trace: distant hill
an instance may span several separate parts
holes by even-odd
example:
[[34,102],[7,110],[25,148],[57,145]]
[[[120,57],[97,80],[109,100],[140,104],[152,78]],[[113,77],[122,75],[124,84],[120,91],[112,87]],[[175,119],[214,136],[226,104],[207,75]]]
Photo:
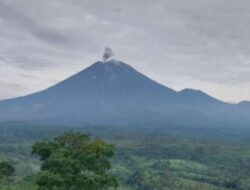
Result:
[[20,121],[40,123],[48,123],[80,125],[119,125],[123,126],[132,125],[163,126],[172,125],[195,126],[199,127],[206,126],[210,127],[231,125],[237,127],[241,126],[246,128],[250,123],[250,103],[243,102],[239,104],[231,104],[223,102],[212,97],[199,90],[186,89],[178,92],[162,85],[154,81],[140,73],[130,66],[122,62],[114,60],[106,62],[97,62],[84,70],[57,84],[45,90],[27,96],[1,101],[0,102],[0,121]]

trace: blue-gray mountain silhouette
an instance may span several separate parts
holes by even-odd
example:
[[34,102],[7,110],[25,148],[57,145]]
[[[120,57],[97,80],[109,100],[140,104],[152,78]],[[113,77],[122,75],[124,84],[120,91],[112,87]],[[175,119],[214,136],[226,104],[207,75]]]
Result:
[[139,125],[156,125],[160,126],[173,125],[212,126],[233,125],[248,126],[250,119],[248,118],[250,108],[249,103],[243,102],[239,104],[229,104],[218,100],[198,90],[186,89],[178,92],[162,85],[152,80],[140,73],[130,66],[120,61],[113,60],[106,62],[97,62],[84,70],[69,78],[45,90],[26,96],[8,100],[0,101],[0,121],[26,121],[40,123],[50,123],[80,125]]

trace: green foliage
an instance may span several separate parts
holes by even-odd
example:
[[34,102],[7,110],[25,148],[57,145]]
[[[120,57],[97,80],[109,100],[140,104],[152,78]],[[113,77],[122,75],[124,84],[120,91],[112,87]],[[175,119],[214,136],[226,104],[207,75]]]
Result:
[[[67,154],[82,152],[75,148],[78,143],[62,143],[64,142],[73,142],[71,135],[62,135],[64,137],[52,139],[63,132],[69,130],[80,131],[83,133],[89,133],[112,144],[116,144],[116,149],[114,157],[107,156],[107,161],[112,157],[112,170],[107,168],[106,173],[109,176],[116,175],[120,183],[116,190],[231,190],[250,190],[250,132],[238,132],[227,130],[222,132],[220,129],[203,129],[180,128],[176,127],[170,128],[167,126],[159,129],[156,127],[141,128],[136,127],[132,128],[126,127],[122,128],[114,127],[110,128],[105,126],[85,128],[54,126],[17,126],[14,122],[13,126],[7,125],[4,127],[0,125],[0,157],[5,158],[10,158],[16,169],[15,174],[5,183],[0,183],[0,190],[37,190],[37,182],[41,179],[45,179],[40,181],[43,184],[55,183],[59,184],[70,183],[74,167],[78,167],[79,158],[75,159]],[[90,172],[99,166],[93,164],[95,156],[90,157],[94,152],[91,147],[98,147],[97,145],[87,146],[99,140],[91,140],[88,136],[84,135],[84,141],[86,146],[85,153],[92,152],[89,159],[84,156],[86,162],[84,172],[89,173],[88,178],[92,182],[97,179],[91,176],[98,173]],[[44,141],[37,143],[33,150],[36,155],[39,155],[40,161],[36,157],[30,155],[31,145],[38,141]],[[66,173],[64,178],[58,172],[60,171]],[[56,190],[64,189],[62,186],[53,188]],[[85,170],[91,165],[91,169]],[[41,162],[41,171],[39,174]]]
[[2,160],[4,161],[0,161],[0,179],[2,179],[6,177],[8,177],[14,174],[15,170],[14,166],[13,165],[10,161],[6,160]]
[[240,180],[239,185],[239,189],[242,190],[250,190],[250,177],[246,177],[246,178]]
[[100,140],[91,140],[88,135],[77,133],[66,133],[50,141],[36,142],[32,148],[32,153],[39,156],[42,162],[41,166],[41,170],[38,175],[37,184],[40,190],[50,190],[54,189],[59,190],[82,190],[80,189],[97,190],[107,189],[110,187],[117,187],[117,181],[114,175],[110,173],[111,166],[110,159],[114,153],[114,147]]

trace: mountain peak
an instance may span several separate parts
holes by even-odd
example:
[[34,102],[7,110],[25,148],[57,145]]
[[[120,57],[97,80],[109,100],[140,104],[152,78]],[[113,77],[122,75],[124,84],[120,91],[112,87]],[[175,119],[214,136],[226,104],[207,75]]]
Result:
[[115,60],[116,59],[112,59],[108,61],[99,61],[93,64],[86,69],[84,70],[87,70],[95,72],[106,72],[104,73],[110,72],[114,73],[119,74],[119,72],[126,72],[130,71],[131,72],[135,72],[136,70],[131,66],[121,61]]
[[[180,121],[180,124],[188,122],[194,124],[200,123],[213,120],[216,123],[219,116],[224,117],[221,113],[226,114],[228,111],[230,117],[231,111],[229,110],[230,106],[211,97],[199,90],[185,89],[178,92],[165,86],[160,84],[144,75],[129,65],[121,61],[114,59],[110,59],[111,54],[106,54],[104,60],[98,61],[82,71],[49,88],[39,92],[23,97],[5,101],[0,101],[0,121],[8,121],[9,119],[19,121],[46,122],[59,123],[100,125],[118,125],[154,123],[163,124]],[[239,110],[249,110],[245,108],[238,107]]]
[[121,61],[114,59],[110,59],[112,60],[104,61],[98,61],[97,63],[101,64],[110,65],[127,65],[127,66],[129,65]]
[[112,64],[119,65],[126,64],[122,62],[115,59],[112,59],[106,62],[103,63],[108,64]]

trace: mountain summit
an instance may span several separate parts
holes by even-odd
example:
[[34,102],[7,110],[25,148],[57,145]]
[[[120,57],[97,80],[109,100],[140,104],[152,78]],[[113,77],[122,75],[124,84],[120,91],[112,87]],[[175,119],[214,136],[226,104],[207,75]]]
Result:
[[232,118],[244,124],[249,122],[248,121],[238,105],[233,105],[222,102],[200,91],[187,89],[177,92],[154,81],[137,71],[132,67],[122,62],[113,59],[111,60],[99,61],[80,72],[57,84],[45,90],[23,97],[2,101],[0,101],[0,121],[26,121],[38,123],[50,123],[80,125],[136,125],[198,125],[210,125],[224,123],[228,123],[233,124],[232,119],[226,119],[227,117]]

